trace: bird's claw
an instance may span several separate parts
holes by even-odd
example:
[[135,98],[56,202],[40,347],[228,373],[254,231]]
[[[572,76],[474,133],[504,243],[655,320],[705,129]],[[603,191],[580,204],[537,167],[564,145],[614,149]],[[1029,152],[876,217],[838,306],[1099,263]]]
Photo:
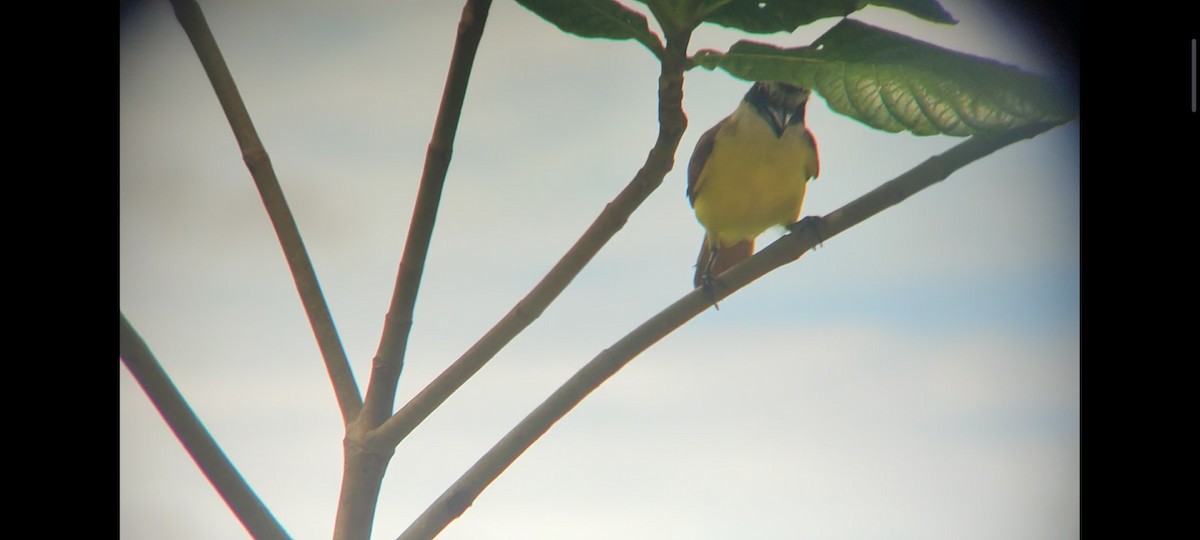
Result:
[[827,227],[825,221],[821,216],[811,215],[803,218],[799,221],[793,224],[788,227],[789,231],[793,233],[798,233],[807,228],[815,235],[817,241],[813,248],[814,252],[819,247],[821,247],[826,236],[824,231]]
[[701,288],[712,302],[715,309],[719,310],[719,306],[716,297],[716,286],[719,285],[723,288],[727,288],[724,282],[714,277],[710,272],[706,272],[703,277],[702,280]]

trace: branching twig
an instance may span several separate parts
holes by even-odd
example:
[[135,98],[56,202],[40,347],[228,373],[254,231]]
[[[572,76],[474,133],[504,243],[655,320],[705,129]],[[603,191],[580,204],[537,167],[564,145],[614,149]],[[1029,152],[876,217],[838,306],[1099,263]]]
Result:
[[[508,433],[434,502],[398,539],[405,540],[432,538],[466,510],[484,489],[555,423],[600,385],[637,355],[712,305],[713,301],[704,289],[699,287],[641,325],[590,361]],[[751,258],[723,273],[719,279],[728,287],[721,290],[718,298],[725,297],[773,269],[795,260],[816,245],[927,187],[946,178],[953,171],[1016,141],[1034,136],[1054,126],[1042,125],[1001,133],[972,137],[944,153],[927,160],[913,169],[824,217],[819,239],[813,230],[795,226],[795,233],[784,236]]]
[[453,393],[517,335],[537,319],[602,247],[623,227],[628,218],[661,183],[674,164],[674,156],[687,123],[682,107],[683,72],[690,31],[668,37],[659,82],[659,131],[657,139],[644,164],[631,181],[604,209],[579,239],[536,286],[507,314],[467,351],[436,378],[371,436],[375,446],[394,447]]
[[413,213],[381,341],[374,360],[364,408],[364,419],[370,429],[376,427],[391,415],[399,376],[402,369],[407,341],[411,330],[414,307],[447,172],[450,163],[454,141],[471,71],[487,18],[491,0],[468,0],[464,7],[439,110],[427,154]]
[[171,0],[177,18],[188,36],[213,87],[237,140],[245,162],[251,173],[281,245],[327,369],[344,422],[347,426],[357,417],[362,406],[362,400],[327,304],[292,214],[264,147],[258,136],[228,68],[199,7],[194,0]]
[[257,539],[289,539],[288,535],[230,462],[181,395],[148,347],[122,313],[120,319],[120,357],[161,415],[194,461],[250,534]]
[[373,362],[362,413],[351,425],[344,442],[343,478],[334,530],[335,540],[364,540],[370,537],[381,483],[396,444],[380,445],[369,436],[391,414],[413,320],[414,308],[444,184],[451,158],[454,140],[473,64],[488,16],[491,0],[467,0],[463,9],[441,102],[426,156],[425,164],[380,344]]

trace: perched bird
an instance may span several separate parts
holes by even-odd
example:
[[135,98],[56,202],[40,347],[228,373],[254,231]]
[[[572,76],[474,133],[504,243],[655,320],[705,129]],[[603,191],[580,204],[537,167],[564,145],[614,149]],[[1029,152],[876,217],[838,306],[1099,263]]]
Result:
[[798,219],[805,194],[806,182],[819,174],[817,144],[804,122],[806,104],[810,90],[785,83],[760,81],[753,84],[733,113],[719,122],[700,137],[688,167],[688,198],[706,232],[698,259],[693,284],[697,287],[703,286],[712,294],[713,277],[752,255],[756,237],[772,226],[793,224]]

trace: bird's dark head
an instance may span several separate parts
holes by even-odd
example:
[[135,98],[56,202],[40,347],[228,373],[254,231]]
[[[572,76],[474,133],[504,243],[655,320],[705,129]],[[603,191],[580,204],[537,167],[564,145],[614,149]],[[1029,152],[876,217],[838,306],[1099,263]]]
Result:
[[775,81],[758,81],[753,85],[744,98],[764,119],[773,129],[777,137],[781,137],[785,129],[790,125],[798,125],[803,126],[806,103],[811,91],[805,88],[786,83]]

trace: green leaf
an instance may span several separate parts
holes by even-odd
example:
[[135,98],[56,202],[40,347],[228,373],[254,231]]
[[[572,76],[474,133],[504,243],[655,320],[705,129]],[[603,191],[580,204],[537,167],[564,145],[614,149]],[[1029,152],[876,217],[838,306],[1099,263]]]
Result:
[[699,18],[697,22],[708,22],[753,33],[793,32],[799,27],[824,18],[843,17],[870,5],[874,5],[901,10],[930,21],[951,24],[957,22],[936,0],[700,0],[696,14]]
[[690,22],[692,14],[701,0],[637,0],[641,3],[646,5],[664,32],[670,33],[672,29],[677,30],[685,27],[693,29],[699,22]]
[[622,40],[629,39],[637,40],[657,55],[661,54],[663,48],[658,36],[650,30],[645,16],[612,0],[517,0],[518,3],[565,32],[588,38],[601,38]]
[[936,23],[949,24],[955,24],[959,22],[951,15],[935,0],[872,0],[866,3],[877,6],[900,10],[922,19]]
[[908,131],[918,135],[945,134],[959,136],[1009,129],[1034,123],[1060,123],[1077,115],[1077,103],[1045,80],[996,61],[959,53],[856,21],[844,20],[818,39],[813,46],[788,49],[741,40],[723,54],[712,50],[700,51],[692,60],[708,69],[721,68],[744,80],[781,80],[809,88],[821,95],[833,110],[881,130],[892,132]]

